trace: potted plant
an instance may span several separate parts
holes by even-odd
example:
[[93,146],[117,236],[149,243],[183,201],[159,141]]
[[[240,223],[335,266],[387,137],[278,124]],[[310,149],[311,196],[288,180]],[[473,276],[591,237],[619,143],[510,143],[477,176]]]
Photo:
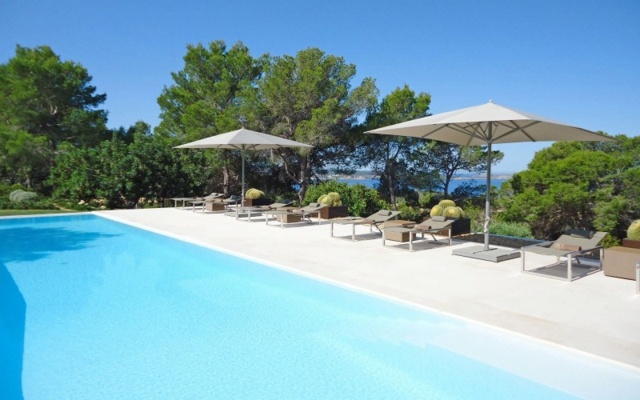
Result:
[[627,231],[627,238],[623,239],[623,247],[627,247],[640,249],[640,220],[636,220],[632,222]]
[[265,195],[263,191],[253,188],[247,190],[245,194],[245,198],[243,206],[248,207],[252,207],[256,206],[267,205],[271,203],[269,199],[265,197]]
[[[452,230],[451,234],[454,236],[470,233],[471,227],[470,219],[466,215],[463,209],[457,206],[454,201],[445,199],[431,209],[430,216],[444,216],[448,219],[453,219]],[[446,231],[442,232],[446,235]]]
[[330,192],[330,193],[320,196],[317,201],[318,203],[327,206],[320,210],[320,217],[323,219],[330,219],[344,217],[348,217],[348,210],[347,206],[343,206],[341,201],[340,194],[336,192]]

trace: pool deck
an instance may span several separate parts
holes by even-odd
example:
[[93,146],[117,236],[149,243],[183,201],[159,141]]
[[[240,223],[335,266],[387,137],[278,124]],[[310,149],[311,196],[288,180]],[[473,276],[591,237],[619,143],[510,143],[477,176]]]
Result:
[[[101,211],[96,214],[199,244],[241,255],[308,276],[470,320],[610,360],[640,371],[640,295],[635,294],[635,281],[605,277],[601,271],[570,283],[521,273],[519,258],[496,263],[476,260],[452,255],[452,249],[475,245],[454,240],[453,245],[418,243],[413,253],[394,247],[399,244],[391,241],[391,246],[383,247],[380,234],[370,234],[368,228],[358,225],[356,241],[351,240],[351,226],[334,226],[334,233],[345,238],[330,238],[330,222],[324,221],[320,224],[298,223],[285,224],[283,229],[275,220],[265,225],[264,217],[256,217],[250,222],[229,217],[221,213],[205,213],[177,208]],[[527,256],[527,265],[550,263],[554,258]]]

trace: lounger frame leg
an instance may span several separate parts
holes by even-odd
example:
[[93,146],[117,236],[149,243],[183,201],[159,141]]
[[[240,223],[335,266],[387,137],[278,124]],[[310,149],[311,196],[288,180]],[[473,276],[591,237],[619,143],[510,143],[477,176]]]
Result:
[[640,263],[639,261],[636,265],[636,294],[640,294]]

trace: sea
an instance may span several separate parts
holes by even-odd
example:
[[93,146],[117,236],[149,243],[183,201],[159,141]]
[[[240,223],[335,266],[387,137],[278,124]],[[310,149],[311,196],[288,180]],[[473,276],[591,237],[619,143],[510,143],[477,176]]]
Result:
[[[460,178],[458,179],[453,179],[449,186],[449,193],[453,192],[457,188],[462,185],[466,183],[470,183],[476,185],[486,185],[486,178]],[[379,184],[379,179],[351,178],[340,178],[336,180],[339,182],[345,182],[351,185],[359,184],[364,185],[370,188],[376,188]],[[500,188],[503,183],[508,180],[504,178],[494,178],[491,182],[492,186]]]

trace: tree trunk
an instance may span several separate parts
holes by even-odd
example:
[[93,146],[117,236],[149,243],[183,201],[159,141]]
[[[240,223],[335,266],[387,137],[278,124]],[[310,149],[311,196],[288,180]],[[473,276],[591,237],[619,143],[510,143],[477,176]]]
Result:
[[311,174],[311,168],[310,155],[306,155],[303,159],[301,163],[300,176],[299,184],[301,188],[298,190],[298,194],[299,204],[303,204],[304,200],[306,196],[306,192],[308,188],[309,178]]
[[229,197],[230,189],[230,185],[229,180],[230,182],[230,176],[229,169],[227,165],[224,165],[222,169],[223,175],[223,192],[225,197]]
[[388,175],[387,180],[388,187],[390,200],[393,210],[397,210],[397,201],[395,193],[394,182],[392,175]]

